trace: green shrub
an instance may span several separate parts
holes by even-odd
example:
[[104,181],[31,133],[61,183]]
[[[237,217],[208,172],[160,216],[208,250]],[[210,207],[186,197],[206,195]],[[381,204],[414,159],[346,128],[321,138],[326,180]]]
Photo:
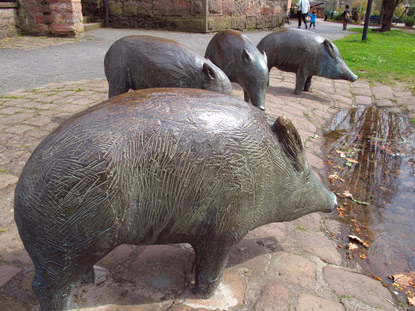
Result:
[[343,21],[342,13],[335,13],[333,17],[335,21]]
[[290,17],[293,17],[297,15],[297,11],[295,7],[291,7],[289,13]]
[[405,19],[404,17],[404,22],[405,26],[410,27],[412,27],[415,23],[415,18],[413,17],[406,17]]

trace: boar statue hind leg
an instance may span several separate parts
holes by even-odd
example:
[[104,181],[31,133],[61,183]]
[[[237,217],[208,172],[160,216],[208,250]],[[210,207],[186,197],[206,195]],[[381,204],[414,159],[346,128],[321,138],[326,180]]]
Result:
[[305,91],[309,92],[311,87],[311,84],[312,76],[308,76],[310,77],[307,77],[306,82],[305,80],[304,91]]
[[211,297],[214,293],[220,282],[223,273],[227,263],[232,245],[231,244],[223,243],[217,241],[214,243],[208,243],[208,245],[193,245],[195,252],[196,258],[195,281],[195,287],[194,292],[197,298],[201,298],[206,299]]
[[32,284],[33,289],[39,300],[42,311],[55,311],[70,310],[70,304],[73,290],[76,283],[80,281],[84,283],[93,283],[95,276],[93,270],[93,261],[97,261],[97,258],[90,259],[86,262],[74,255],[72,260],[68,260],[71,256],[71,254],[62,255],[61,254],[53,258],[55,259],[53,263],[46,263],[42,261],[36,261],[35,266],[35,273]]
[[299,95],[301,94],[303,90],[305,91],[309,91],[311,84],[312,75],[309,75],[305,70],[301,68],[302,69],[297,70],[296,75],[296,84],[294,94]]
[[66,272],[58,271],[51,267],[41,267],[35,263],[35,273],[32,284],[33,289],[39,299],[40,305],[42,311],[56,311],[69,310],[72,295],[74,287],[75,280],[72,280],[71,274],[68,269]]

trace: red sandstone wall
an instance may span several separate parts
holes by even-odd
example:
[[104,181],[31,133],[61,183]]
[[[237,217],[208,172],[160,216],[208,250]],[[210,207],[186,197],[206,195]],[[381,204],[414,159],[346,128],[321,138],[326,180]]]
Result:
[[[201,32],[216,31],[227,29],[259,29],[279,27],[283,22],[286,12],[286,6],[287,0],[109,0],[110,27],[139,28],[163,28],[177,30]],[[19,16],[22,33],[38,35],[78,36],[83,34],[82,11],[81,0],[19,0]],[[103,1],[101,0],[89,0],[93,1]]]
[[82,11],[81,0],[19,0],[19,15],[22,32],[26,34],[41,35],[50,35],[76,37],[83,34]]
[[287,0],[207,0],[207,12],[204,12],[203,7],[206,3],[202,0],[109,0],[110,27],[157,28],[164,28],[198,32],[215,31],[226,29],[259,29],[279,27],[282,23],[285,16]]
[[198,29],[195,31],[199,31],[204,27],[205,19],[202,13],[202,0],[109,0],[110,27],[133,28],[164,28],[182,30],[187,30]]

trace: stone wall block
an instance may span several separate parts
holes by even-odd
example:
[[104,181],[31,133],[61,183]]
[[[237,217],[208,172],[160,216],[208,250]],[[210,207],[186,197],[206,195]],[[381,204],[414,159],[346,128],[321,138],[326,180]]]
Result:
[[49,10],[49,6],[42,6],[37,4],[39,3],[27,3],[26,8],[27,12],[32,14],[43,13],[46,9],[46,11]]
[[73,13],[74,11],[74,6],[70,3],[53,3],[55,4],[51,4],[50,7],[51,12],[60,13]]
[[44,20],[44,23],[47,25],[49,25],[53,23],[54,21],[54,17],[52,15],[48,14],[49,15],[45,15],[43,16]]
[[219,16],[221,17],[216,17],[214,21],[214,31],[220,31],[228,29],[231,29],[232,21],[231,17],[229,16]]
[[255,20],[258,19],[254,16],[247,16],[246,19],[246,29],[251,30],[251,29],[255,29],[257,25],[257,21]]
[[19,21],[16,8],[0,8],[0,39],[4,39],[8,37],[13,37],[18,35],[19,33],[18,29],[19,27]]
[[232,16],[231,19],[231,28],[233,29],[240,30],[244,30],[246,26],[246,16]]
[[159,1],[154,1],[153,12],[154,15],[165,16],[181,16],[183,17],[191,15],[191,12],[192,6],[191,2],[187,2],[186,0],[157,0]]
[[231,15],[235,14],[235,5],[234,0],[223,0],[222,3],[222,13],[225,15]]
[[52,31],[56,33],[57,34],[65,34],[67,33],[75,30],[74,27],[66,24],[52,24],[51,27]]
[[274,13],[274,7],[261,7],[259,10],[261,15],[268,16],[273,15]]
[[209,0],[209,13],[212,14],[222,14],[222,0]]
[[197,15],[201,14],[203,10],[202,11],[202,7],[203,3],[202,0],[194,0],[193,2],[192,0],[191,14],[193,15]]
[[38,14],[34,16],[34,20],[35,24],[40,25],[40,24],[44,24],[45,22],[44,15],[40,15]]
[[269,28],[274,28],[277,23],[276,17],[274,16],[262,16],[257,18],[256,28],[260,29]]
[[123,11],[126,17],[127,16],[137,16],[144,15],[151,16],[153,15],[152,8],[152,3],[138,2],[132,1],[130,2],[125,2],[123,7]]

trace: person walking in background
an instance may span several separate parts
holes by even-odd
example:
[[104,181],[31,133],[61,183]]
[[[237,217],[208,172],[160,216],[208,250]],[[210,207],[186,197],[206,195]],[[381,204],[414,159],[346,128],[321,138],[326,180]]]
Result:
[[347,5],[346,4],[345,9],[342,14],[343,20],[343,30],[346,30],[347,29],[347,25],[348,21],[350,18],[350,16],[349,5]]
[[299,0],[297,4],[298,25],[298,28],[301,28],[301,20],[303,20],[306,30],[308,27],[306,21],[306,16],[310,9],[310,5],[308,0]]
[[313,10],[309,13],[308,14],[310,17],[310,30],[313,25],[313,29],[315,29],[316,18],[316,14],[315,10]]

